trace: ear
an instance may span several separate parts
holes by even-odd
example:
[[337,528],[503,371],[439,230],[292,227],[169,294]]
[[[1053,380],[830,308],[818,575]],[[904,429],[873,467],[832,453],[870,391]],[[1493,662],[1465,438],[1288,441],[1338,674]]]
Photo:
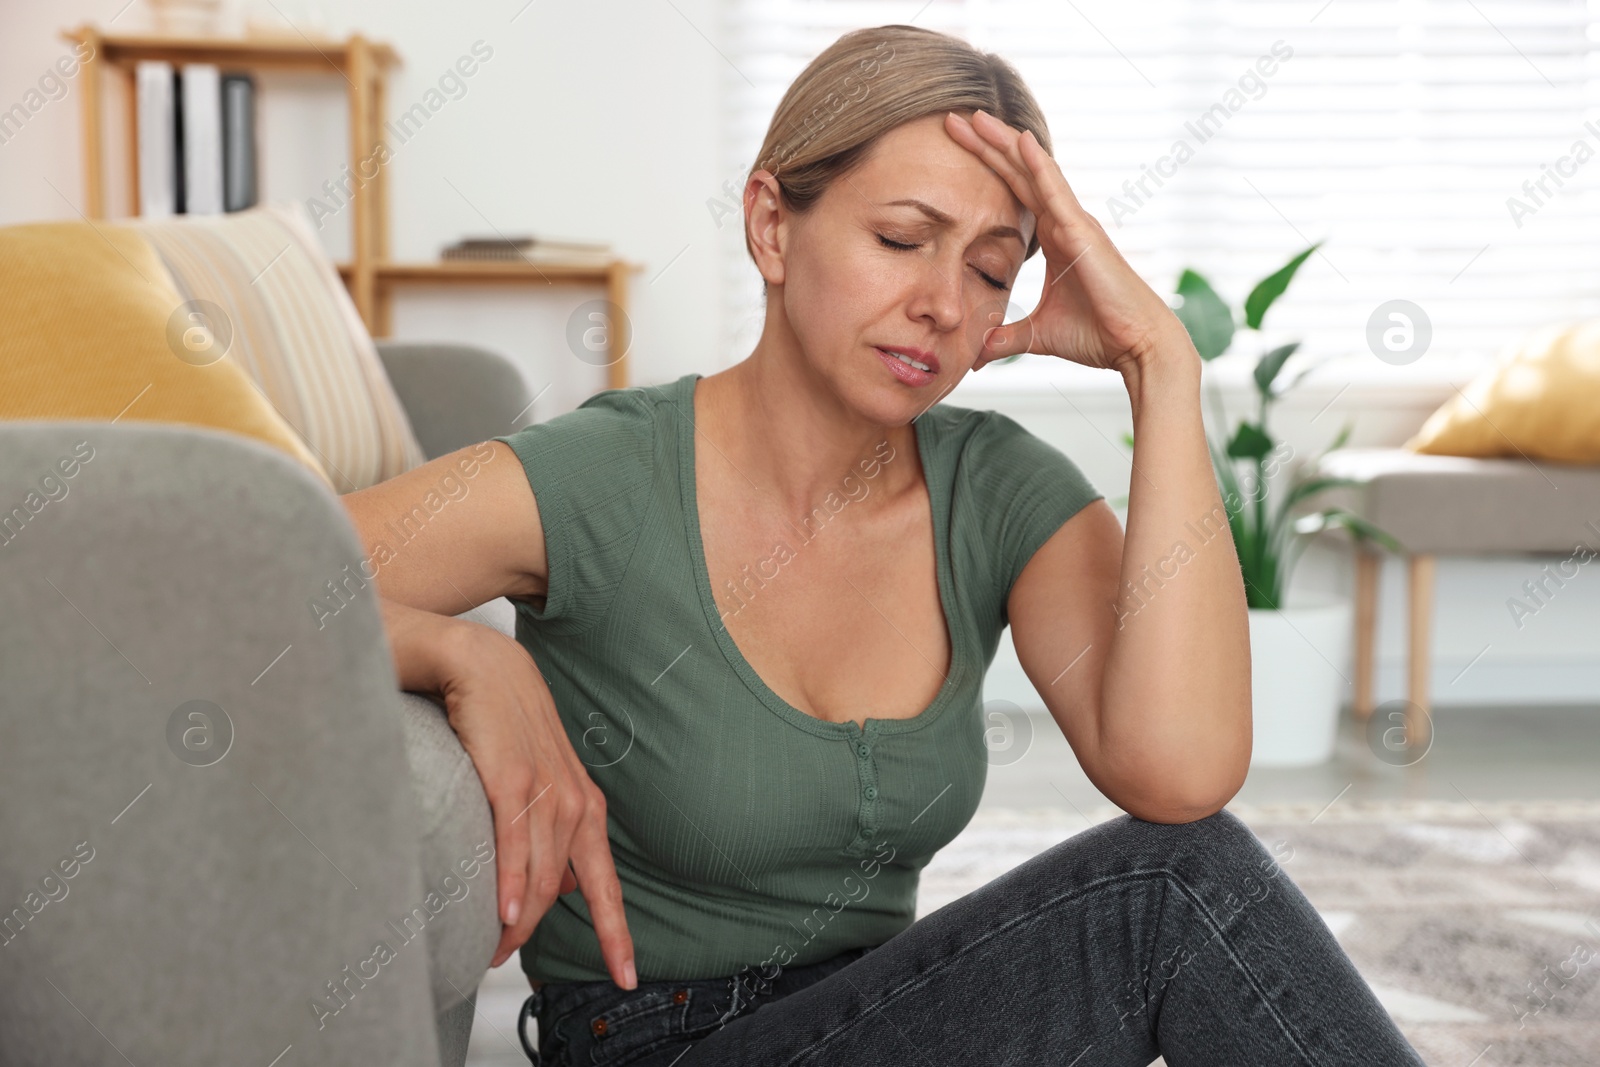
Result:
[[782,285],[785,277],[783,254],[787,231],[788,217],[781,205],[780,195],[776,179],[769,171],[763,169],[752,173],[744,193],[743,201],[747,237],[757,266],[767,284]]

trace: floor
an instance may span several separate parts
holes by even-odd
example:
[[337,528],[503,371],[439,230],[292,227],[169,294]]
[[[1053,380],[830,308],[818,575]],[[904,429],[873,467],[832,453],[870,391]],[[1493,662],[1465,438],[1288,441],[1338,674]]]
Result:
[[[1353,719],[1345,717],[1332,761],[1309,768],[1254,768],[1234,801],[1247,804],[1294,802],[1325,806],[1354,801],[1394,799],[1472,801],[1600,798],[1600,705],[1545,707],[1447,707],[1434,710],[1432,743],[1422,758],[1405,767],[1381,760]],[[990,768],[982,808],[1074,807],[1088,813],[1109,803],[1080,770],[1069,745],[1051,718],[1028,716],[1032,735],[1019,759]],[[528,1063],[514,1036],[515,1014],[529,992],[515,957],[489,974],[479,992],[479,1013],[469,1052],[468,1067],[508,1067]]]

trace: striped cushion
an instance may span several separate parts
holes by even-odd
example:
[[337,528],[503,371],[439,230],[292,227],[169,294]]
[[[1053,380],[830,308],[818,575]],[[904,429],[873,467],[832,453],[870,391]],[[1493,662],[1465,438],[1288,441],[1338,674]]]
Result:
[[297,205],[268,205],[227,215],[128,221],[159,253],[184,299],[212,301],[229,317],[232,339],[226,354],[251,376],[269,401],[318,456],[341,494],[363,489],[420,465],[427,460],[377,355],[377,351],[335,269]]

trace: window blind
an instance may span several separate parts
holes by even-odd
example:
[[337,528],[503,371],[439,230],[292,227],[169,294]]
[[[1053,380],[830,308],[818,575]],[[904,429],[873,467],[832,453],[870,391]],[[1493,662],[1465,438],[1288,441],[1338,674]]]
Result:
[[[763,323],[760,279],[743,248],[737,193],[784,89],[814,56],[846,30],[901,21],[957,34],[1013,63],[1042,104],[1065,177],[1143,278],[1165,295],[1185,266],[1201,271],[1237,307],[1254,283],[1313,241],[1325,241],[1266,320],[1271,334],[1304,339],[1306,352],[1369,358],[1368,323],[1381,304],[1406,299],[1421,308],[1431,328],[1428,362],[1482,360],[1540,323],[1600,313],[1600,0],[948,0],[891,4],[837,0],[729,0],[726,139],[734,212],[725,222],[728,363],[749,354]],[[1043,255],[1036,254],[1016,281],[1012,318],[1032,309],[1043,282]]]

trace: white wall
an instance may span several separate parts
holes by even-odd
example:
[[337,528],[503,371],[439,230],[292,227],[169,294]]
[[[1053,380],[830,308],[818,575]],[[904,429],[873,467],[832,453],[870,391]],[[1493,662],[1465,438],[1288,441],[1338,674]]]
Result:
[[[633,285],[633,381],[650,384],[723,366],[720,286],[743,249],[732,230],[719,232],[705,202],[721,198],[727,157],[720,134],[726,73],[718,0],[675,0],[671,3],[455,0],[447,5],[324,0],[318,6],[329,33],[361,32],[396,46],[405,64],[391,79],[391,116],[410,105],[480,38],[495,52],[414,138],[397,149],[391,171],[393,256],[431,261],[443,245],[466,233],[523,231],[608,241],[644,268]],[[1600,580],[1585,572],[1519,632],[1503,606],[1543,561],[1444,559],[1439,565],[1433,688],[1439,703],[1595,701],[1600,698]],[[571,310],[598,290],[459,292],[411,290],[396,305],[397,336],[476,340],[521,360],[538,388],[551,385],[534,414],[539,420],[571,408],[600,383],[599,373],[565,351],[564,326]],[[1005,410],[1072,456],[1110,499],[1127,492],[1129,466],[1118,439],[1130,427],[1126,397],[1114,375],[1066,375],[1068,401],[1021,365],[987,370],[961,386],[950,402]],[[1360,415],[1353,444],[1399,444],[1452,392],[1450,381],[1420,363],[1410,376],[1363,355],[1318,383],[1310,380],[1279,409],[1275,424],[1303,456],[1319,450],[1350,414]],[[266,197],[314,197],[346,160],[341,80],[283,74],[264,80],[261,122]],[[78,85],[69,82],[65,98],[47,101],[0,150],[0,224],[75,216],[82,203]],[[49,5],[0,0],[0,110],[20,101],[67,46],[57,31],[87,20],[128,32],[145,29],[144,0],[97,0]],[[1380,620],[1379,700],[1403,694],[1404,575],[1393,562],[1385,572]],[[1296,575],[1295,591],[1349,591],[1348,559],[1333,547],[1308,551]],[[1006,643],[991,677],[990,694],[1030,704],[1036,700]],[[251,0],[251,11],[281,25],[280,11],[311,31],[311,6],[297,0]],[[332,255],[348,251],[342,214],[323,229]],[[1232,392],[1230,410],[1244,411],[1244,393]],[[235,25],[246,12],[232,4]]]

